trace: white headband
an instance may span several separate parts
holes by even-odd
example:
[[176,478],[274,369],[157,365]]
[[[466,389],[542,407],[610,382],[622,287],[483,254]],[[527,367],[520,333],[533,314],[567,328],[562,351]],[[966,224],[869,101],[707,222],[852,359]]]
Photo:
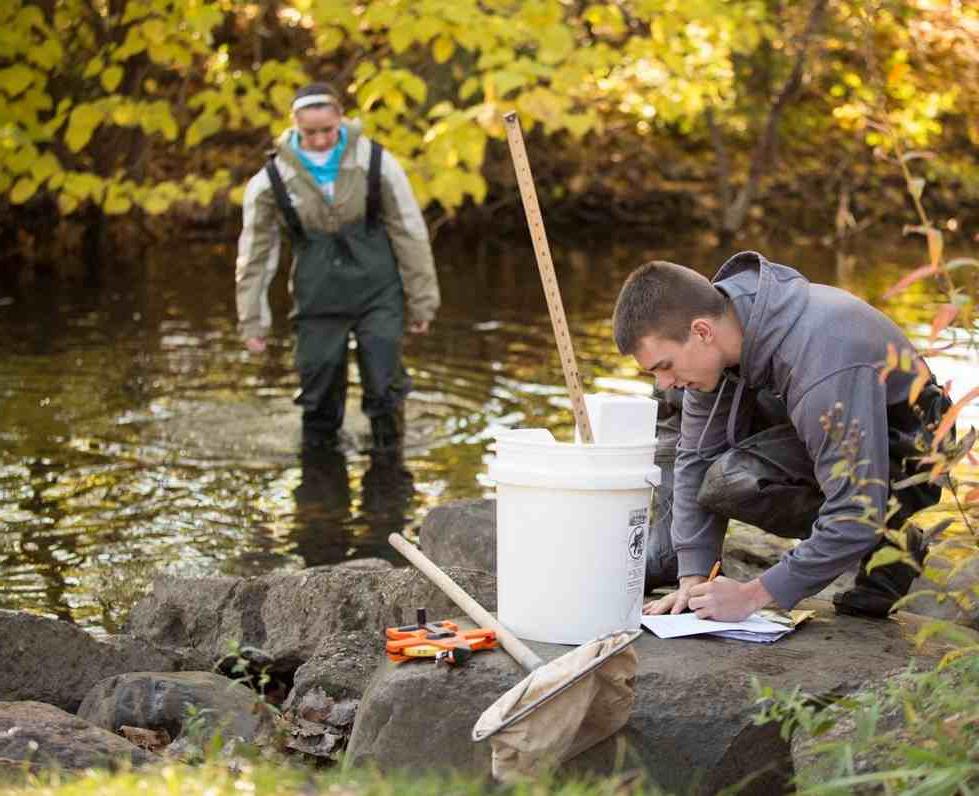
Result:
[[338,102],[335,97],[327,94],[314,94],[296,98],[292,104],[292,109],[294,112],[309,106],[323,104],[337,106]]

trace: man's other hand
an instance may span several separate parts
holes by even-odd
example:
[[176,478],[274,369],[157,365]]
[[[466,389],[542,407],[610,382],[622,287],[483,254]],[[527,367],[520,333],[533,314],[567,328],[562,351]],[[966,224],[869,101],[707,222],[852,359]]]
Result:
[[252,337],[245,340],[245,345],[248,350],[253,353],[262,353],[266,351],[267,345],[265,337]]
[[428,334],[430,325],[430,321],[420,320],[414,320],[409,322],[409,332],[413,334],[424,335]]
[[707,582],[707,578],[703,576],[687,576],[680,579],[679,588],[675,591],[659,599],[648,602],[643,607],[643,614],[678,614],[687,609],[690,596],[690,591],[694,586]]
[[698,618],[722,621],[740,621],[746,618],[756,610],[772,602],[772,598],[759,579],[743,583],[724,577],[719,577],[714,580],[696,585],[690,589],[688,607],[695,612]]

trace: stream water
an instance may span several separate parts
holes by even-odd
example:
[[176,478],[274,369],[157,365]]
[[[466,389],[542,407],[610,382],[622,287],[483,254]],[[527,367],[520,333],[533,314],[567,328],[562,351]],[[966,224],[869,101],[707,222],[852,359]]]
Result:
[[[292,367],[285,281],[281,274],[273,290],[276,325],[268,356],[247,355],[235,332],[233,281],[234,244],[181,244],[149,251],[137,264],[106,263],[100,285],[91,284],[77,273],[25,280],[14,294],[0,295],[0,607],[33,610],[76,622],[97,632],[115,630],[121,616],[155,572],[247,575],[368,556],[396,557],[385,541],[389,532],[416,527],[433,505],[493,493],[484,476],[487,447],[498,429],[540,425],[570,439],[571,413],[529,241],[443,239],[435,241],[444,306],[431,335],[409,341],[405,359],[415,384],[409,412],[414,432],[402,466],[378,463],[353,450],[328,466],[303,467],[279,424],[297,417],[289,402],[297,381]],[[609,318],[620,284],[632,268],[653,257],[684,262],[710,275],[726,255],[693,242],[672,247],[607,240],[573,247],[552,239],[554,259],[586,389],[649,392],[652,386],[613,348]],[[926,331],[935,300],[923,282],[889,303],[880,296],[924,256],[918,241],[878,241],[847,257],[814,245],[769,245],[762,250],[772,259],[794,265],[813,280],[839,284],[886,310],[916,337]],[[975,362],[958,358],[954,350],[941,361],[940,377],[975,382]]]

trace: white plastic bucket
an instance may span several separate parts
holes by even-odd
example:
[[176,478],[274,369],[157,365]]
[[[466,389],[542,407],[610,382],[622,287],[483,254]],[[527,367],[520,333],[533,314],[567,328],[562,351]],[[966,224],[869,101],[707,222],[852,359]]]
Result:
[[550,643],[579,644],[613,631],[640,628],[651,490],[660,480],[660,471],[653,463],[656,439],[638,444],[590,445],[559,443],[545,430],[531,429],[504,433],[497,438],[496,455],[489,464],[489,476],[497,485],[497,607],[499,620],[519,638]]

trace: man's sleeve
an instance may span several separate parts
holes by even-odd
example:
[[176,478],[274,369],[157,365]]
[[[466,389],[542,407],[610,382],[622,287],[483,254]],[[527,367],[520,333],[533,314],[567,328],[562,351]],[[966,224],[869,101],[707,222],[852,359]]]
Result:
[[674,475],[674,499],[671,535],[678,562],[678,576],[708,575],[713,565],[721,556],[727,524],[726,518],[703,509],[696,499],[706,471],[715,457],[727,449],[726,427],[731,407],[732,387],[726,383],[720,395],[687,389],[684,393],[681,426]]
[[393,155],[384,150],[382,164],[382,219],[391,241],[404,286],[408,321],[430,321],[434,319],[440,304],[440,293],[431,246],[426,225],[406,174]]
[[243,223],[238,242],[235,279],[236,285],[236,300],[240,335],[244,339],[267,336],[272,320],[268,296],[268,290],[278,268],[281,238],[277,213],[268,178],[263,169],[250,180],[246,188],[243,205]]
[[[782,560],[761,576],[763,585],[782,608],[790,608],[800,600],[819,591],[850,566],[860,561],[879,541],[878,530],[884,525],[888,491],[889,453],[885,386],[879,382],[877,369],[869,365],[861,365],[833,374],[808,390],[791,412],[792,422],[814,462],[814,473],[825,498],[809,537],[783,556]],[[826,433],[824,417],[833,421],[833,436]],[[847,459],[856,467],[855,473],[845,473]]]

